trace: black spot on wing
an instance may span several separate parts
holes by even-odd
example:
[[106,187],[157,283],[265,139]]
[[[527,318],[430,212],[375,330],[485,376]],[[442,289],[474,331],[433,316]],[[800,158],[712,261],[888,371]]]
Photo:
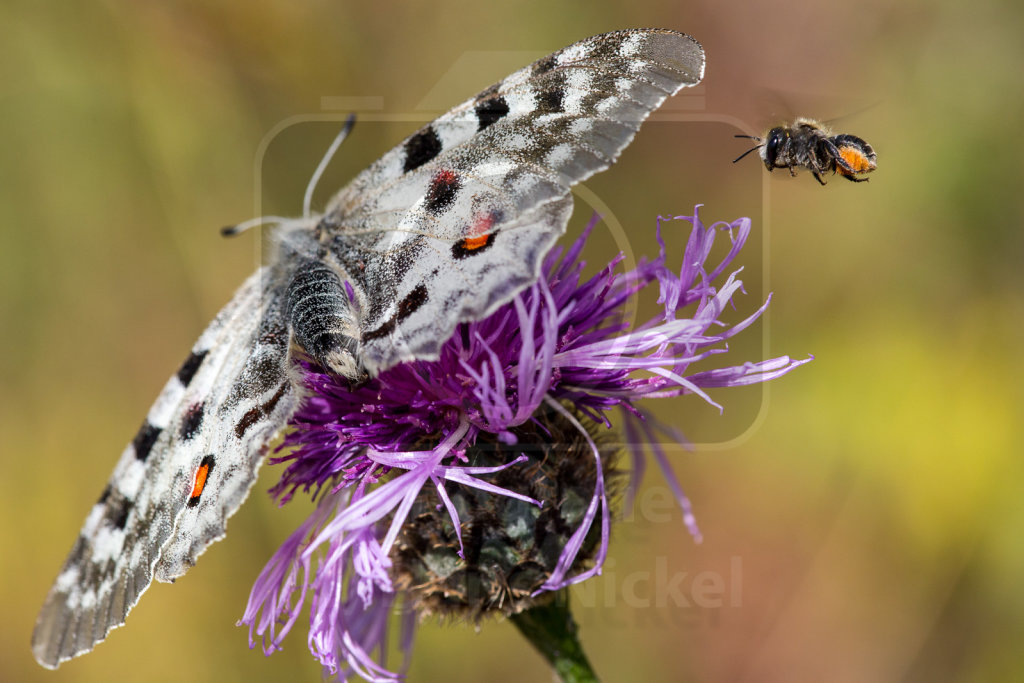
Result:
[[452,249],[452,256],[457,259],[463,259],[469,256],[485,252],[493,245],[496,233],[492,232],[485,235],[464,238],[453,244]]
[[101,505],[106,503],[110,496],[112,490],[110,485],[108,484],[104,489],[100,497],[96,503]]
[[119,493],[115,492],[106,503],[107,507],[104,518],[106,523],[110,526],[117,529],[124,529],[126,525],[127,519],[132,507],[132,501],[125,497]]
[[136,458],[141,461],[146,460],[153,446],[163,430],[151,424],[146,420],[141,427],[132,442]]
[[197,434],[202,424],[205,409],[203,403],[199,402],[191,405],[187,410],[181,422],[179,434],[183,440],[190,440]]
[[286,381],[278,389],[273,396],[264,403],[247,411],[235,426],[235,434],[240,440],[248,430],[263,418],[268,417],[286,393],[289,385]]
[[444,212],[453,202],[461,186],[461,180],[455,172],[448,170],[441,170],[434,175],[425,200],[425,209],[430,213],[435,216]]
[[478,101],[475,107],[475,111],[478,121],[478,132],[487,128],[506,116],[510,112],[509,105],[503,96],[497,96],[486,100]]
[[205,350],[200,352],[193,351],[185,361],[177,372],[177,377],[184,387],[188,386],[198,370],[209,351]]
[[553,83],[538,93],[536,99],[537,113],[541,114],[556,113],[564,112],[565,88],[560,84]]
[[252,408],[243,415],[243,416],[235,426],[235,433],[237,438],[241,439],[245,433],[250,428],[260,419],[261,414],[258,408]]
[[427,301],[428,293],[425,285],[419,284],[398,304],[395,314],[376,329],[365,333],[363,337],[364,341],[369,341],[389,335],[396,327],[398,323],[413,313]]
[[260,407],[268,416],[273,411],[281,399],[287,391],[289,384],[286,382],[279,387],[279,388],[271,398]]
[[407,139],[404,146],[405,156],[403,170],[407,173],[427,163],[436,157],[442,150],[441,141],[433,127],[428,126]]

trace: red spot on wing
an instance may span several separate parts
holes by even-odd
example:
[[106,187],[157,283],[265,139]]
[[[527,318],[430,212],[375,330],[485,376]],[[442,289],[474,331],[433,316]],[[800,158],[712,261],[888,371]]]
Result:
[[457,175],[451,169],[442,169],[436,173],[433,179],[433,183],[439,185],[449,185],[455,183],[457,180]]
[[486,238],[494,224],[495,220],[495,216],[494,212],[489,211],[478,215],[470,226],[467,239],[470,238],[482,237]]
[[431,214],[438,215],[442,213],[450,207],[455,199],[461,187],[461,181],[457,173],[448,169],[441,169],[435,173],[432,179],[425,198],[424,208]]

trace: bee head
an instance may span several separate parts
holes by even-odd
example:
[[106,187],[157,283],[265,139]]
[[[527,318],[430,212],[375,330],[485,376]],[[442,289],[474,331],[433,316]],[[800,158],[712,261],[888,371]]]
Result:
[[765,164],[766,168],[770,171],[776,166],[780,151],[788,141],[790,136],[789,130],[780,126],[771,129],[765,137],[765,142],[761,148],[761,157]]

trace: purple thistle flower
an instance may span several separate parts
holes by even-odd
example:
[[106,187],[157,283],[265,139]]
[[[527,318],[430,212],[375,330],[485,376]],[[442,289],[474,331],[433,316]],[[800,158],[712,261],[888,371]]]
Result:
[[[753,324],[769,302],[732,327],[718,319],[742,284],[734,273],[714,284],[742,249],[752,227],[748,218],[705,226],[697,214],[658,220],[659,257],[618,273],[621,255],[586,281],[580,254],[597,216],[569,249],[555,248],[547,255],[537,282],[483,320],[462,324],[435,360],[399,364],[357,388],[305,361],[302,365],[310,395],[293,418],[276,462],[288,464],[273,493],[283,504],[300,490],[318,497],[318,508],[275,554],[256,581],[243,620],[268,654],[278,649],[308,600],[310,607],[309,648],[330,674],[355,673],[369,681],[391,681],[400,677],[385,665],[389,615],[399,602],[403,613],[400,649],[410,652],[417,612],[456,612],[478,618],[493,611],[513,615],[556,591],[600,573],[610,538],[610,496],[617,480],[616,450],[606,432],[614,408],[621,417],[633,473],[626,496],[634,496],[646,465],[642,443],[648,446],[684,512],[687,525],[697,541],[701,539],[688,501],[656,437],[659,431],[681,440],[671,427],[658,424],[637,406],[638,399],[695,394],[719,408],[704,389],[769,381],[808,361],[786,357],[690,373],[690,365],[727,351],[727,340]],[[664,313],[632,330],[622,314],[630,300],[655,282]],[[693,224],[678,272],[669,269],[661,229],[669,219]],[[724,231],[733,239],[731,251],[709,271],[706,263],[716,236]]]

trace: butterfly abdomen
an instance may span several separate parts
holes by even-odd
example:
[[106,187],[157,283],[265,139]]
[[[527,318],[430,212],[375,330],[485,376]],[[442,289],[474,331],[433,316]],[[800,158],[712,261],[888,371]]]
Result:
[[356,359],[360,340],[360,331],[349,298],[337,273],[323,261],[308,258],[298,264],[287,288],[287,317],[296,342],[315,360],[322,366],[352,380],[361,380],[365,375]]

